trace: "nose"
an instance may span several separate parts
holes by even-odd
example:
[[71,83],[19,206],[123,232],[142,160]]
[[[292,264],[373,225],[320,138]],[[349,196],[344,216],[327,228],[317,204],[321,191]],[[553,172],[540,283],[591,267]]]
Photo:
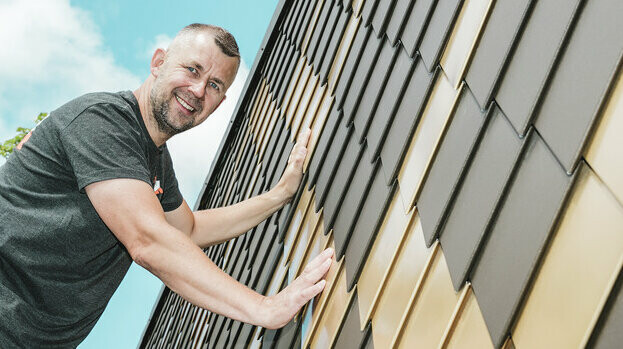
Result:
[[197,80],[192,84],[189,87],[190,92],[197,98],[202,99],[205,93],[205,90],[206,82],[201,80]]

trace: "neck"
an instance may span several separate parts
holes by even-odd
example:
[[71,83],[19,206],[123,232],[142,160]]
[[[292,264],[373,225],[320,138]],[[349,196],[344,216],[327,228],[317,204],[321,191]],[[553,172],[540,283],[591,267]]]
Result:
[[171,137],[160,131],[151,109],[150,100],[150,94],[154,77],[150,76],[140,87],[133,92],[138,102],[141,115],[149,134],[155,145],[159,147],[163,145]]

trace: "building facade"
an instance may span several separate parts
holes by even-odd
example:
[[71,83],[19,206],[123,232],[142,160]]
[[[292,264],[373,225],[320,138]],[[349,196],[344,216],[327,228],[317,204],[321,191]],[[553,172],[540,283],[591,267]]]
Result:
[[623,50],[623,2],[617,0],[285,0],[279,4],[197,206],[201,209],[232,204],[268,190],[278,181],[298,133],[308,126],[312,131],[304,179],[295,200],[243,236],[206,250],[207,255],[229,274],[262,294],[275,294],[295,278],[304,264],[329,245],[336,249],[336,260],[328,274],[326,289],[281,330],[266,330],[231,320],[191,305],[165,288],[143,337],[141,348],[248,348],[391,348],[618,348],[623,342],[623,302],[621,294],[623,255],[623,78],[620,73]]

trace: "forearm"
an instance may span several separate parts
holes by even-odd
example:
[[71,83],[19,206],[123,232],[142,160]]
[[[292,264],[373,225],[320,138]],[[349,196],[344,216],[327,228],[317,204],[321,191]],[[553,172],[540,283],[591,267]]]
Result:
[[288,160],[288,164],[277,185],[268,192],[228,207],[212,209],[193,213],[193,222],[190,234],[192,240],[201,247],[205,247],[228,240],[242,234],[260,223],[284,205],[296,192],[301,182],[303,165],[307,151],[306,147],[310,136],[311,130],[307,129],[298,135],[297,140]]
[[264,325],[265,320],[260,316],[266,315],[260,309],[265,297],[257,293],[238,282],[217,267],[186,235],[169,226],[164,227],[160,226],[156,229],[171,231],[160,231],[151,242],[145,245],[133,256],[137,262],[158,277],[171,289],[188,301],[198,306],[237,320],[258,325]]
[[240,235],[246,232],[257,225],[279,209],[288,201],[290,196],[279,186],[265,193],[230,206],[198,211],[194,212],[194,224],[193,229],[190,235],[192,240],[200,247],[205,247],[225,241]]

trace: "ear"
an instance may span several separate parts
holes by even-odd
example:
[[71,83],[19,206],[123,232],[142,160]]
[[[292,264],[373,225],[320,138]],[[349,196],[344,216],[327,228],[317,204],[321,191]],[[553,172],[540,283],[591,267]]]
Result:
[[158,76],[159,72],[159,71],[165,60],[166,55],[166,51],[162,48],[158,48],[154,53],[151,60],[150,67],[151,73],[156,77]]

